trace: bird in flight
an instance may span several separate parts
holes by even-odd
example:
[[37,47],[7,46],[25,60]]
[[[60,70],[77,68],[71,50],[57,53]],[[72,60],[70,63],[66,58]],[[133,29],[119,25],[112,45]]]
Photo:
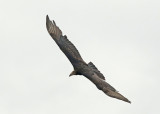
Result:
[[68,40],[66,35],[63,35],[61,30],[59,28],[54,21],[51,21],[47,14],[46,19],[46,27],[48,31],[48,32],[52,38],[56,43],[69,60],[73,66],[74,69],[69,76],[78,75],[82,75],[88,79],[95,84],[98,89],[101,90],[107,95],[114,98],[125,101],[125,102],[132,103],[129,100],[122,95],[113,87],[108,83],[105,81],[105,77],[104,76],[96,67],[92,62],[90,62],[87,64],[82,58],[80,54],[74,45]]

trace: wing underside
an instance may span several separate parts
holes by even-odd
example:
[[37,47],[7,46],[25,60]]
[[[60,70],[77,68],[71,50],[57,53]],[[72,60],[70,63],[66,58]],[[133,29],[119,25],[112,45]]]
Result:
[[80,54],[74,45],[68,40],[66,35],[64,35],[63,37],[62,32],[59,28],[53,20],[53,22],[51,21],[50,20],[47,14],[46,21],[46,25],[47,29],[53,40],[55,40],[55,41],[60,48],[67,57],[71,62],[72,64],[77,61],[83,61],[83,60]]
[[100,78],[102,77],[97,75],[100,75],[92,70],[91,72],[91,69],[86,67],[82,73],[82,75],[83,75],[96,85],[96,87],[100,90],[101,90],[107,95],[114,98],[125,101],[126,102],[131,103],[131,102],[117,91],[117,90],[104,80],[102,79],[104,78]]

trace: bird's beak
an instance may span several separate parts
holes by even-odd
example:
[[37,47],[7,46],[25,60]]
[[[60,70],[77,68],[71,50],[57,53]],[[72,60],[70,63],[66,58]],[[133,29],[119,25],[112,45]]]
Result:
[[75,75],[75,71],[72,71],[69,76],[69,77]]
[[73,76],[74,75],[70,74],[69,77]]

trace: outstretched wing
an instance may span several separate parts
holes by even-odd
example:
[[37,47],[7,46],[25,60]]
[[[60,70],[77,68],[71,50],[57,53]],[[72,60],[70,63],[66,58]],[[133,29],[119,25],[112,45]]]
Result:
[[51,21],[50,20],[47,14],[46,19],[46,25],[48,32],[51,36],[52,38],[57,44],[60,48],[70,61],[72,64],[73,64],[78,61],[82,61],[84,62],[81,56],[76,48],[67,38],[68,37],[64,35],[63,37],[62,32],[59,28],[53,20],[53,22]]
[[83,75],[96,85],[96,87],[100,90],[101,90],[107,95],[114,98],[125,101],[126,102],[131,103],[129,100],[122,95],[113,87],[111,85],[101,78],[100,78],[99,74],[95,72],[89,67],[84,67],[84,70],[80,73]]

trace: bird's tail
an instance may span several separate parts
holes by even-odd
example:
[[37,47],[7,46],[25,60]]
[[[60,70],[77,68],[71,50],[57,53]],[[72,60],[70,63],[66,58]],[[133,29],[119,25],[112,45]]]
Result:
[[130,103],[132,102],[130,101],[122,95],[119,93],[117,92],[119,91],[114,91],[108,88],[104,88],[102,91],[107,95],[114,98],[127,102]]

